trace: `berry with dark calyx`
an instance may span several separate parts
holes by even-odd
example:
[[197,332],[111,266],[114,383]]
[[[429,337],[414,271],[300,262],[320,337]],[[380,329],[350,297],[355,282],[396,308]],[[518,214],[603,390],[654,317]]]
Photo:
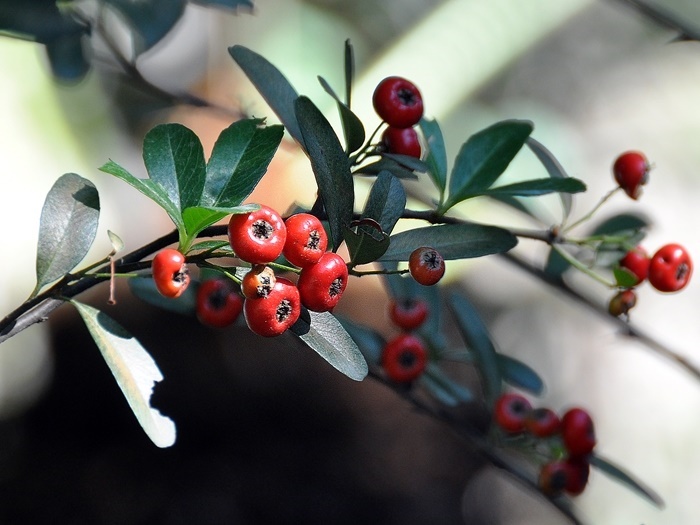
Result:
[[616,317],[626,316],[632,308],[636,305],[637,298],[635,292],[630,289],[620,291],[609,301],[608,310],[610,314]]
[[250,271],[243,276],[241,284],[241,290],[244,296],[249,299],[254,299],[268,296],[274,286],[276,281],[276,277],[273,269],[268,266],[262,264],[253,266]]
[[647,279],[650,262],[650,258],[644,248],[638,245],[637,247],[627,252],[623,258],[619,262],[619,266],[630,272],[637,279],[636,286]]
[[277,278],[274,286],[268,296],[252,299],[245,299],[243,309],[246,323],[252,332],[265,337],[272,337],[282,334],[298,320],[301,310],[299,293],[295,285],[289,280],[282,278]]
[[443,276],[445,272],[445,263],[441,254],[433,248],[429,247],[419,247],[410,254],[408,265],[409,271],[414,280],[420,284],[426,286],[430,286],[436,284]]
[[428,315],[428,305],[426,301],[419,297],[409,297],[401,299],[392,299],[389,303],[389,317],[394,324],[401,329],[407,331],[414,330],[423,324]]
[[381,363],[388,379],[397,383],[410,383],[419,377],[423,372],[425,368],[427,360],[427,352],[423,343],[419,338],[414,335],[405,333],[396,337],[387,343],[384,348],[381,357]]
[[569,469],[569,474],[567,477],[567,482],[565,488],[566,492],[571,495],[580,495],[584,490],[588,482],[590,471],[590,463],[585,457],[568,457],[565,461]]
[[232,215],[228,226],[228,236],[230,245],[237,257],[252,264],[265,264],[276,260],[282,252],[286,239],[286,227],[280,215],[270,207],[261,206],[259,210],[247,213]]
[[493,414],[494,420],[499,427],[508,433],[513,434],[523,432],[526,427],[526,422],[532,410],[531,403],[522,395],[515,393],[504,393],[496,401]]
[[563,493],[566,488],[571,476],[571,470],[566,461],[553,461],[545,464],[541,467],[538,479],[538,485],[541,491],[546,495],[550,497],[555,497]]
[[388,153],[404,155],[414,157],[420,159],[422,151],[418,135],[414,128],[399,128],[388,126],[383,133],[381,141],[385,151]]
[[538,437],[548,437],[556,434],[560,431],[561,423],[557,414],[552,410],[548,408],[534,408],[529,414],[526,419],[525,424],[526,429],[532,434]]
[[565,448],[566,448],[571,456],[585,456],[591,453],[596,444],[596,438],[592,419],[587,411],[581,408],[576,407],[568,410],[561,418],[561,433]]
[[320,312],[331,311],[338,303],[347,285],[348,275],[347,265],[340,256],[332,252],[326,252],[316,263],[302,269],[297,284],[302,304],[311,311]]
[[662,292],[675,292],[684,288],[689,282],[692,275],[693,267],[692,259],[685,248],[678,244],[667,244],[659,249],[651,258],[648,277],[649,282],[653,287]]
[[177,250],[172,248],[165,248],[156,254],[152,262],[152,272],[155,285],[158,291],[164,296],[170,298],[175,298],[180,296],[187,288],[190,282],[190,277],[188,269],[185,263],[185,258],[183,254]]
[[649,172],[651,167],[645,155],[638,151],[628,151],[618,156],[613,165],[613,171],[614,177],[619,186],[625,191],[627,195],[633,199],[638,199],[641,194],[641,186],[645,185],[648,181]]
[[209,326],[221,328],[228,326],[236,321],[243,309],[243,299],[229,280],[217,278],[204,280],[197,289],[196,302],[196,313],[197,317],[201,323]]
[[392,76],[384,79],[377,85],[373,94],[373,107],[380,118],[390,126],[398,128],[410,128],[419,122],[423,114],[423,101],[419,90],[413,83],[401,77]]
[[293,215],[286,219],[285,223],[287,231],[287,237],[283,250],[283,254],[290,263],[301,268],[311,265],[316,263],[326,251],[328,243],[328,239],[327,234],[320,220],[313,215],[305,213],[299,213]]

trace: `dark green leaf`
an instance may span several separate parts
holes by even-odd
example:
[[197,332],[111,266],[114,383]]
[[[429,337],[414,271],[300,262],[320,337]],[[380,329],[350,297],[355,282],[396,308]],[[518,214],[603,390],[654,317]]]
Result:
[[631,288],[635,286],[638,282],[637,277],[630,271],[624,268],[617,266],[613,268],[613,272],[616,284],[620,287],[627,288]]
[[70,83],[74,83],[82,80],[90,69],[90,65],[85,57],[82,45],[83,37],[82,33],[70,33],[46,42],[46,50],[53,75],[62,81]]
[[436,187],[439,191],[441,196],[443,195],[446,187],[447,173],[447,157],[445,145],[441,130],[436,120],[430,120],[422,117],[419,125],[428,147],[428,153],[425,158],[425,162],[428,167],[428,172]]
[[591,465],[636,492],[658,508],[663,508],[665,505],[661,497],[652,490],[641,483],[619,467],[596,454],[590,456],[590,461]]
[[357,324],[346,318],[338,317],[338,320],[357,345],[359,349],[367,361],[372,364],[379,365],[381,359],[381,355],[386,342],[380,334],[370,328]]
[[382,156],[392,160],[401,166],[409,170],[424,173],[428,172],[429,168],[427,164],[419,159],[408,155],[397,154],[387,153],[382,153]]
[[383,232],[358,227],[354,228],[346,228],[344,238],[350,254],[350,264],[353,266],[365,264],[376,261],[384,254],[389,246],[389,235]]
[[410,170],[404,167],[397,162],[386,157],[382,157],[378,161],[364,165],[358,168],[354,173],[361,175],[376,175],[383,171],[388,171],[396,177],[400,179],[417,180],[418,176]]
[[240,7],[253,8],[254,6],[252,0],[190,0],[194,3],[206,6],[221,7],[236,10]]
[[514,386],[531,392],[536,395],[541,395],[544,389],[544,383],[538,374],[530,367],[524,363],[512,357],[498,353],[497,358],[499,367],[503,380]]
[[293,138],[305,149],[305,145],[297,119],[293,102],[298,98],[298,94],[281,72],[265,58],[243,46],[237,45],[228,49],[232,57],[247,76]]
[[343,235],[352,220],[354,203],[354,192],[353,179],[350,171],[348,158],[343,150],[333,129],[321,112],[308,98],[302,96],[298,98],[294,105],[296,112],[296,117],[300,127],[318,187],[319,193],[327,213],[330,232],[330,238],[333,249],[337,250],[343,239]]
[[161,40],[174,26],[183,14],[185,6],[185,0],[153,0],[145,1],[123,0],[103,0],[121,14],[129,25],[135,32],[136,36],[135,41],[136,53],[139,54],[149,49]]
[[544,179],[533,179],[510,184],[489,189],[484,191],[483,194],[488,195],[531,196],[536,196],[543,195],[555,192],[564,193],[576,193],[586,191],[586,186],[582,181],[573,178],[559,179],[546,178]]
[[[207,227],[217,222],[230,214],[245,213],[257,210],[260,206],[257,204],[248,204],[244,205],[227,207],[190,207],[182,211],[182,220],[187,233],[188,239],[192,240],[197,234]],[[189,241],[186,246],[182,246],[183,249],[188,249]]]
[[646,230],[650,225],[650,220],[641,214],[623,213],[611,217],[605,220],[596,226],[591,233],[591,235],[614,235],[623,232],[638,230]]
[[354,50],[352,45],[349,39],[346,39],[344,47],[345,83],[345,102],[348,108],[351,108],[351,102],[352,88],[354,80],[355,69]]
[[98,193],[93,183],[73,173],[63,175],[56,181],[47,195],[41,212],[36,264],[37,284],[34,293],[38,293],[40,288],[62,277],[69,272],[85,257],[95,238],[98,226],[100,206]]
[[434,363],[430,362],[419,379],[420,383],[438,400],[447,406],[454,407],[461,403],[466,403],[472,401],[474,397],[473,393],[469,389],[458,383],[446,375],[444,371]]
[[362,122],[337,95],[325,79],[319,76],[318,79],[325,91],[333,97],[336,101],[343,129],[346,145],[346,152],[351,153],[359,149],[363,145],[365,138],[365,131]]
[[366,377],[368,370],[366,361],[355,342],[337,319],[331,314],[327,312],[320,313],[305,311],[292,328],[292,332],[336,369],[351,379],[361,381]]
[[234,253],[230,246],[229,240],[207,240],[205,241],[197,242],[191,246],[188,253],[199,252],[223,252],[230,253],[232,257]]
[[[568,175],[555,157],[546,147],[531,137],[528,137],[527,144],[543,165],[552,179],[567,179]],[[572,198],[570,194],[566,192],[561,192],[560,197],[562,203],[564,220],[568,217],[571,211],[572,205]]]
[[33,0],[29,2],[25,0],[3,0],[0,4],[0,35],[46,43],[71,35],[87,34],[89,28],[76,20],[71,14],[60,9],[55,0]]
[[506,205],[542,223],[543,221],[525,204],[519,199],[515,197],[509,195],[501,194],[489,194],[488,197],[496,201]]
[[517,238],[508,231],[501,228],[469,223],[422,227],[402,232],[391,236],[391,243],[386,253],[382,256],[381,261],[407,261],[412,251],[421,246],[429,246],[440,252],[444,259],[458,259],[479,257],[492,254],[505,252],[513,248],[517,243]]
[[500,393],[502,378],[497,352],[486,327],[478,313],[471,303],[461,295],[454,293],[450,295],[448,304],[457,324],[460,334],[475,357],[475,364],[480,375],[486,401],[491,405]]
[[443,211],[460,202],[473,196],[481,194],[493,184],[504,171],[522,147],[533,129],[532,123],[528,121],[507,120],[495,124],[471,136],[459,151],[449,181],[449,193],[447,201],[443,207]]
[[165,298],[156,288],[153,279],[149,277],[136,277],[128,279],[130,289],[135,296],[147,303],[162,309],[183,315],[190,316],[195,315],[196,297],[197,286],[193,282],[178,298]]
[[406,203],[406,196],[403,186],[397,178],[387,171],[381,171],[371,188],[369,196],[363,212],[363,217],[368,217],[377,221],[380,225],[383,231],[390,234],[404,211]]
[[570,268],[570,263],[556,250],[550,249],[546,263],[545,262],[544,272],[550,276],[556,278],[561,278],[564,273]]

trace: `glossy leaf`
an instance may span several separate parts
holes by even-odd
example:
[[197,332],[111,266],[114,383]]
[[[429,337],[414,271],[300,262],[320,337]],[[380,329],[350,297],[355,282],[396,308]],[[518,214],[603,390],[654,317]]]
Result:
[[191,246],[188,253],[199,252],[207,252],[211,253],[216,252],[222,252],[229,253],[232,257],[234,253],[230,246],[229,240],[206,240],[195,243]]
[[120,325],[101,311],[76,301],[71,301],[78,311],[127,400],[130,407],[143,429],[156,446],[163,448],[172,446],[176,439],[176,428],[172,420],[150,406],[150,400],[155,384],[164,378],[156,363],[139,342]]
[[586,191],[586,186],[582,181],[573,178],[561,179],[556,179],[546,178],[544,179],[534,179],[528,180],[488,189],[483,192],[484,195],[502,195],[528,197],[537,196],[558,192],[571,194]]
[[298,96],[297,92],[279,70],[266,59],[260,55],[241,45],[236,45],[227,49],[232,57],[247,76],[293,138],[305,149],[305,142],[298,124],[294,104]]
[[330,124],[317,107],[307,98],[302,96],[298,98],[294,105],[298,122],[301,130],[318,187],[319,194],[323,202],[328,218],[331,244],[334,250],[338,249],[343,239],[343,235],[352,220],[354,201],[354,187],[348,159]]
[[346,229],[344,236],[350,255],[350,264],[353,266],[371,263],[377,260],[385,253],[389,246],[389,235],[369,228],[355,227]]
[[345,87],[346,91],[345,98],[346,105],[350,108],[351,104],[352,87],[354,82],[355,70],[354,49],[349,39],[346,39],[344,47],[345,82]]
[[419,380],[423,387],[434,396],[437,400],[450,407],[454,407],[461,403],[468,403],[474,399],[473,393],[468,389],[451,378],[435,363],[429,362]]
[[476,367],[479,372],[485,397],[490,406],[500,393],[502,379],[498,356],[494,345],[486,327],[478,313],[471,303],[461,295],[454,293],[449,296],[448,305],[456,321],[457,326],[461,335],[468,347],[473,352]]
[[544,383],[536,371],[524,363],[512,357],[499,353],[497,356],[497,361],[503,380],[514,386],[528,391],[536,395],[541,395],[544,390]]
[[386,342],[382,336],[377,332],[368,327],[363,326],[348,319],[343,317],[338,317],[338,320],[357,345],[366,360],[371,364],[379,365],[381,359],[381,355]]
[[663,499],[651,489],[647,487],[639,481],[635,479],[621,468],[609,461],[596,454],[592,454],[589,459],[591,465],[615,480],[621,483],[643,497],[658,508],[663,508],[665,505]]
[[644,216],[640,214],[625,213],[615,215],[604,220],[595,227],[590,235],[615,235],[624,232],[647,229],[650,225],[650,221]]
[[351,153],[363,146],[365,139],[365,130],[362,122],[338,96],[331,87],[326,80],[319,76],[318,79],[325,91],[335,99],[338,109],[344,134],[347,152]]
[[[526,143],[543,165],[552,179],[565,179],[569,178],[567,174],[554,155],[543,145],[529,136]],[[567,192],[560,193],[563,210],[563,216],[565,220],[570,214],[572,206],[572,196]]]
[[424,117],[419,123],[419,126],[428,148],[428,152],[425,158],[425,162],[428,167],[428,171],[434,184],[442,196],[446,188],[447,174],[447,154],[442,132],[436,120],[431,120]]
[[388,171],[380,172],[371,189],[363,213],[363,217],[368,217],[377,221],[384,232],[390,234],[405,210],[406,202],[406,195],[402,183]]
[[123,0],[104,0],[104,2],[112,6],[126,21],[135,33],[136,53],[139,54],[149,49],[165,37],[178,21],[184,12],[186,1],[182,0],[153,0],[145,1]]
[[505,252],[513,248],[517,243],[517,238],[508,231],[498,227],[467,223],[461,224],[450,224],[422,227],[402,232],[391,236],[391,243],[388,250],[382,257],[381,261],[407,261],[412,251],[421,246],[430,246],[440,252],[444,259],[458,259],[479,257],[492,254]]
[[377,175],[383,171],[387,171],[399,179],[412,180],[417,180],[418,176],[412,171],[406,168],[394,160],[390,159],[385,156],[374,162],[361,166],[355,170],[354,174],[372,176]]
[[421,160],[414,157],[408,155],[388,153],[382,153],[382,156],[394,161],[401,166],[411,171],[416,171],[421,173],[425,173],[429,171],[429,168],[427,164]]
[[304,310],[301,317],[292,328],[292,332],[336,369],[351,379],[359,381],[365,378],[368,372],[367,364],[363,355],[355,342],[337,319],[331,314],[327,312],[320,313]]
[[62,277],[73,269],[85,257],[95,238],[99,220],[100,204],[97,190],[92,182],[74,173],[68,173],[60,177],[54,184],[48,193],[42,209],[37,250],[36,269],[37,283],[34,293],[38,293],[40,288]]

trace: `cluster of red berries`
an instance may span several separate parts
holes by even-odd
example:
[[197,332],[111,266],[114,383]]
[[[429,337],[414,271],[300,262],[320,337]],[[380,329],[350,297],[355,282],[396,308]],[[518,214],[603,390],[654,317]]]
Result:
[[422,153],[420,141],[414,126],[419,122],[423,115],[423,103],[421,93],[413,83],[401,77],[393,76],[383,79],[377,86],[373,94],[373,105],[376,112],[379,116],[388,126],[382,134],[381,143],[386,152],[420,158]]
[[564,493],[575,495],[582,493],[588,481],[590,469],[589,457],[597,443],[592,419],[587,411],[577,407],[569,409],[560,417],[552,410],[545,407],[533,408],[528,399],[518,393],[504,393],[498,399],[495,405],[493,417],[497,425],[509,435],[528,434],[539,440],[549,440],[550,456],[558,457],[548,461],[541,466],[539,476],[539,486],[546,495],[554,496]]
[[387,342],[383,349],[381,356],[381,365],[388,379],[397,383],[409,383],[417,379],[423,372],[427,363],[427,351],[421,338],[413,333],[418,328],[423,324],[428,315],[428,305],[421,297],[411,297],[402,299],[392,299],[389,303],[389,317],[393,324],[403,332]]

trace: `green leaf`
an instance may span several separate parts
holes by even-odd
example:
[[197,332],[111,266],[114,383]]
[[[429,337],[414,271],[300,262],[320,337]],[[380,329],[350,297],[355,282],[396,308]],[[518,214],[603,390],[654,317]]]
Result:
[[381,261],[407,261],[412,251],[421,246],[429,246],[440,252],[444,259],[458,259],[479,257],[492,254],[505,252],[513,248],[517,243],[517,238],[508,231],[498,227],[466,223],[422,227],[402,232],[391,236],[389,250],[381,257]]
[[385,253],[389,246],[389,235],[370,228],[365,228],[364,227],[346,228],[344,238],[350,254],[350,264],[353,266],[365,264],[376,261]]
[[260,206],[257,204],[249,204],[245,205],[224,208],[206,207],[190,207],[182,211],[182,219],[188,238],[187,246],[182,246],[183,249],[188,250],[189,242],[200,232],[207,227],[222,219],[228,215],[236,213],[246,213],[257,210]]
[[318,79],[325,91],[335,99],[338,109],[345,138],[347,152],[351,153],[359,149],[364,144],[365,136],[365,130],[362,122],[337,95],[328,83],[323,77],[319,76]]
[[124,18],[128,24],[135,32],[137,36],[135,40],[136,53],[139,54],[147,50],[164,38],[167,33],[171,30],[183,14],[185,6],[185,0],[153,0],[145,1],[123,0],[103,0],[108,4],[115,8]]
[[254,6],[252,0],[191,0],[193,3],[198,4],[205,6],[220,7],[236,10],[240,7],[247,7],[252,9]]
[[336,369],[351,379],[358,381],[364,380],[368,372],[367,364],[357,345],[339,321],[329,312],[318,313],[304,310],[301,317],[292,328],[292,332]]
[[383,171],[387,171],[399,179],[417,180],[418,176],[412,171],[404,167],[394,160],[384,157],[382,157],[375,162],[361,166],[355,170],[354,174],[363,175],[367,175],[371,176],[376,175]]
[[84,53],[83,46],[84,35],[81,33],[67,34],[46,42],[46,51],[53,75],[62,81],[70,83],[76,83],[84,78],[90,68],[90,64],[86,58]]
[[349,109],[351,106],[351,99],[353,82],[354,80],[355,70],[354,49],[349,39],[346,39],[344,47],[345,85],[345,103]]
[[157,289],[152,278],[149,276],[130,278],[128,281],[131,292],[137,297],[147,303],[167,311],[187,316],[192,316],[195,314],[197,285],[193,281],[188,287],[178,298],[168,298],[163,296]]
[[570,264],[557,250],[550,248],[547,260],[543,271],[548,275],[555,278],[561,278],[566,271],[570,268]]
[[573,178],[559,179],[546,178],[544,179],[533,179],[510,184],[484,190],[483,195],[497,195],[520,196],[529,197],[543,195],[556,192],[563,193],[576,193],[586,191],[586,186],[582,181]]
[[590,235],[614,235],[629,231],[644,230],[650,227],[650,220],[641,214],[625,213],[615,215],[604,220],[595,227]]
[[419,159],[408,155],[388,153],[382,153],[382,156],[394,161],[401,166],[411,171],[416,171],[421,173],[425,173],[429,171],[429,168],[427,164]]
[[422,118],[419,124],[422,134],[427,144],[428,149],[428,153],[425,159],[431,179],[440,193],[442,198],[446,187],[447,173],[447,157],[445,144],[441,130],[436,120]]
[[381,362],[381,355],[386,342],[380,334],[370,328],[363,326],[343,317],[337,317],[338,320],[357,345],[366,360],[370,363],[377,365]]
[[456,321],[459,331],[467,345],[474,354],[476,366],[481,378],[485,397],[488,404],[492,405],[501,391],[501,385],[502,379],[497,352],[486,327],[478,313],[471,303],[461,295],[454,293],[449,296],[448,305]]
[[663,499],[651,489],[647,487],[616,465],[596,454],[592,454],[589,459],[591,465],[607,475],[631,489],[643,497],[658,508],[663,508],[665,505]]
[[618,266],[613,267],[613,272],[616,284],[620,287],[627,288],[631,288],[638,284],[638,279],[632,272],[625,268]]
[[533,129],[532,123],[528,121],[507,120],[495,124],[471,136],[461,148],[456,159],[449,181],[449,196],[441,211],[445,211],[459,202],[482,193],[492,185],[504,171],[522,147]]
[[541,395],[544,390],[544,383],[538,374],[530,367],[524,363],[512,357],[499,353],[496,357],[503,380],[517,387],[531,392],[536,395]]
[[192,253],[197,251],[202,252],[224,252],[234,255],[234,253],[230,246],[229,240],[205,240],[194,244],[190,247],[188,253]]
[[[529,136],[526,143],[543,165],[552,179],[564,179],[569,178],[567,174],[554,155],[543,145]],[[566,219],[570,214],[572,207],[572,198],[569,193],[564,192],[560,193],[563,210],[563,218]]]
[[419,380],[423,387],[427,390],[438,400],[447,406],[452,407],[456,406],[461,403],[467,403],[473,400],[474,396],[470,389],[458,383],[446,375],[444,371],[435,363],[429,362]]
[[354,187],[348,159],[331,126],[318,108],[307,98],[302,96],[298,98],[294,105],[298,122],[303,135],[311,165],[328,218],[330,233],[330,240],[334,250],[338,249],[343,239],[345,228],[349,226],[353,216],[354,198]]
[[384,232],[390,234],[405,210],[406,202],[406,195],[403,186],[397,178],[387,171],[381,171],[371,188],[363,213],[363,217],[368,217],[373,219],[378,222]]
[[37,294],[41,287],[62,277],[73,269],[85,257],[95,238],[99,220],[100,205],[98,192],[92,182],[73,173],[67,173],[58,179],[47,194],[41,213],[36,264],[37,284],[33,294]]
[[305,143],[298,123],[293,102],[299,97],[296,91],[278,69],[262,56],[241,45],[236,45],[228,48],[229,53],[250,80],[293,138],[306,150]]
[[115,233],[109,230],[107,232],[112,248],[112,254],[116,254],[124,248],[124,243],[122,239]]
[[78,311],[127,400],[130,407],[143,429],[156,446],[163,448],[172,446],[176,439],[176,429],[172,420],[150,406],[150,401],[155,383],[161,381],[163,377],[156,363],[137,340],[115,321],[99,310],[75,301],[71,301]]

